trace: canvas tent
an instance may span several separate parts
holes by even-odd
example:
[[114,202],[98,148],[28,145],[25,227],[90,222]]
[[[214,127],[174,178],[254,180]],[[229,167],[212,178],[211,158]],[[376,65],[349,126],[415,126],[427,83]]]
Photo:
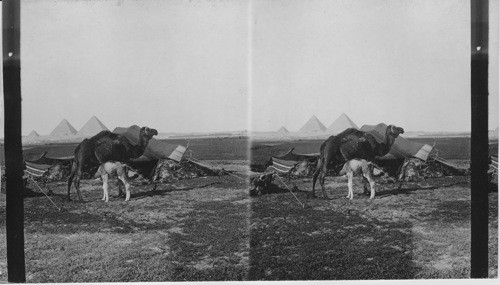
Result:
[[[139,162],[152,161],[156,161],[160,159],[174,158],[174,155],[178,145],[173,145],[166,142],[158,140],[153,137],[149,142],[144,153],[141,157],[133,160]],[[138,145],[139,139],[140,127],[136,125],[126,128],[122,127],[118,127],[113,130],[113,133],[124,135],[132,144]],[[177,151],[177,158],[179,154]]]
[[299,172],[303,173],[307,177],[316,164],[320,153],[306,154],[299,154],[293,153],[294,148],[291,148],[286,154],[279,156],[272,156],[268,162],[269,170],[279,173],[284,174],[299,174]]
[[[388,154],[378,159],[382,160],[401,159],[415,157],[427,162],[429,155],[433,148],[433,147],[427,144],[418,143],[410,141],[403,137],[398,136],[395,141]],[[382,123],[377,125],[365,125],[360,128],[361,131],[367,132],[373,135],[379,143],[385,142],[385,133],[387,125]]]
[[[202,176],[223,175],[225,171],[217,171],[210,168],[210,166],[206,165],[191,156],[186,160],[181,161],[187,149],[188,148],[180,145],[174,145],[152,138],[149,142],[147,147],[143,155],[137,159],[133,160],[134,163],[132,167],[142,168],[138,171],[146,177],[150,177],[155,181],[166,182],[179,179],[192,178]],[[138,142],[140,127],[135,125],[128,128],[116,128],[113,133],[121,134],[128,138],[131,142],[137,144]]]
[[[428,178],[439,177],[450,175],[467,175],[469,171],[445,160],[436,155],[430,159],[430,154],[434,147],[427,144],[413,142],[399,136],[395,141],[387,155],[376,159],[376,166],[391,176],[396,177],[401,180],[410,181]],[[272,156],[263,168],[276,173],[296,175],[299,176],[311,176],[316,167],[319,153],[307,154],[294,154],[292,149],[282,156]],[[383,142],[385,137],[386,124],[379,124],[374,126],[366,125],[361,128],[361,130],[372,134],[378,142]],[[338,173],[342,165],[337,165],[331,169],[333,173]],[[262,167],[253,166],[255,172]]]
[[[59,179],[65,178],[67,174],[69,174],[70,169],[72,160],[73,157],[51,157],[47,156],[47,151],[35,159],[29,160],[25,159],[25,175],[28,175],[35,179],[43,177],[52,168],[57,165],[63,169],[60,173]],[[56,177],[52,177],[53,179]]]
[[[198,175],[213,174],[209,166],[207,166],[195,159],[191,157],[188,161],[182,162],[181,161],[187,149],[187,147],[172,144],[152,138],[149,142],[143,155],[136,159],[132,160],[132,167],[137,169],[139,173],[146,177],[151,177],[155,180],[163,181],[162,176],[159,172],[166,174],[173,171],[177,172],[173,176],[190,177],[195,177]],[[140,127],[136,125],[126,128],[116,127],[113,132],[119,134],[123,135],[129,139],[134,144],[138,144],[138,142]],[[194,171],[197,174],[193,175]]]
[[[398,136],[387,155],[377,158],[377,164],[387,172],[393,175],[397,175],[400,180],[412,181],[416,179],[438,177],[449,175],[468,175],[469,171],[468,169],[458,166],[436,155],[430,159],[430,155],[434,147],[427,144],[413,142],[401,136]],[[382,123],[375,126],[371,125],[363,125],[360,130],[368,132],[372,134],[379,142],[383,142],[387,125]]]
[[[55,147],[45,146],[27,148],[23,150],[23,154],[27,169],[33,177],[39,177],[47,171],[51,166],[65,162],[65,165],[74,158],[74,151],[77,145],[75,144],[66,144]],[[137,159],[133,160],[133,167],[144,168],[141,174],[149,173],[156,165],[158,160],[170,158],[176,160],[180,160],[185,150],[182,146],[173,145],[152,138],[149,143],[143,155]],[[123,134],[133,144],[137,144],[139,135],[140,127],[136,126],[132,126],[128,128],[117,128],[113,131],[118,134]]]

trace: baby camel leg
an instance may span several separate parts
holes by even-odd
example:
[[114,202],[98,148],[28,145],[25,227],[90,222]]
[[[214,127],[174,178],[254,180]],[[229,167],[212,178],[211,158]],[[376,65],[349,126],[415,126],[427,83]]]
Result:
[[128,182],[127,172],[128,173],[126,166],[124,169],[118,173],[118,179],[122,181],[125,186],[125,201],[129,201],[130,199],[130,182]]
[[371,169],[368,169],[368,171],[363,171],[363,176],[369,181],[371,193],[370,195],[370,199],[373,199],[375,196],[375,181],[372,175]]
[[102,174],[103,188],[103,201],[108,202],[109,198],[108,185],[108,174],[104,174],[103,176]]
[[125,188],[126,196],[125,201],[129,201],[130,199],[131,194],[130,193],[130,184],[128,180],[128,174],[129,168],[127,165],[123,165],[123,167],[117,172],[119,180],[121,180],[125,186]]
[[120,175],[119,178],[119,180],[121,180],[125,186],[126,196],[125,201],[129,201],[130,199],[131,194],[130,189],[130,184],[127,179],[124,175]]
[[345,197],[352,200],[353,198],[353,171],[349,171],[347,172],[348,182],[348,195]]

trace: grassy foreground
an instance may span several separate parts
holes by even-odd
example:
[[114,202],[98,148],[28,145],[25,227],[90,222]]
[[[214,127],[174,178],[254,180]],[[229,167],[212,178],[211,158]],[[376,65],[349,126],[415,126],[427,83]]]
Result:
[[[303,209],[290,193],[284,192],[253,198],[252,205],[250,259],[250,278],[256,280],[288,280],[321,279],[346,280],[361,279],[408,279],[431,278],[469,278],[470,272],[470,187],[467,178],[456,177],[431,180],[420,183],[405,183],[400,191],[396,189],[398,184],[379,185],[377,197],[372,201],[361,194],[362,184],[360,179],[356,180],[354,200],[345,199],[347,188],[345,178],[329,178],[327,183],[328,193],[333,200],[312,199],[308,192],[297,192],[298,198],[307,205]],[[498,193],[490,193],[490,277],[497,277],[498,251]],[[306,179],[294,181],[299,190],[310,190],[310,182]]]
[[[397,189],[398,184],[379,184],[375,201],[361,195],[361,179],[355,179],[355,196],[353,201],[345,199],[347,188],[345,179],[327,177],[328,196],[334,200],[313,199],[309,194],[310,183],[308,179],[291,180],[299,190],[295,195],[307,206],[303,208],[284,187],[281,192],[252,198],[248,197],[245,182],[229,176],[190,179],[171,184],[160,184],[153,192],[152,185],[134,186],[130,203],[114,197],[116,191],[113,185],[109,204],[101,201],[102,192],[97,181],[83,183],[83,196],[87,203],[65,202],[65,183],[51,184],[54,202],[63,208],[60,213],[45,196],[32,196],[25,199],[26,265],[28,282],[99,282],[233,280],[332,280],[450,278],[470,278],[470,185],[467,177],[432,179],[421,182],[404,183],[402,189]],[[498,277],[498,193],[490,193],[490,264],[489,277]],[[5,207],[4,202],[0,207],[0,280],[6,282]]]
[[[248,266],[248,250],[249,230],[247,225],[249,202],[244,183],[228,177],[210,177],[189,180],[189,186],[182,182],[171,184],[161,184],[154,192],[151,185],[133,187],[132,201],[124,203],[123,198],[114,198],[116,191],[111,192],[112,198],[108,204],[101,201],[102,193],[98,182],[84,183],[83,192],[85,203],[64,202],[64,182],[51,187],[56,194],[53,198],[56,204],[63,207],[62,213],[58,211],[45,196],[32,197],[25,199],[25,235],[27,282],[118,282],[141,281],[222,280],[242,280],[246,278]],[[0,280],[6,281],[5,214],[0,224],[0,269],[2,273]]]

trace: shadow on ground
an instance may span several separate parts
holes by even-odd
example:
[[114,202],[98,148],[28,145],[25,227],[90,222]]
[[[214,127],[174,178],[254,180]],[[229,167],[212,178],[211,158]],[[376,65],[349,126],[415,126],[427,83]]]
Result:
[[355,210],[335,210],[335,206],[324,208],[325,200],[315,199],[308,199],[306,194],[298,193],[300,199],[307,199],[308,207],[302,208],[289,197],[284,198],[282,194],[269,195],[252,200],[249,280],[310,280],[397,279],[411,279],[417,270],[412,258],[412,247],[411,224],[407,222],[385,222],[362,216]]

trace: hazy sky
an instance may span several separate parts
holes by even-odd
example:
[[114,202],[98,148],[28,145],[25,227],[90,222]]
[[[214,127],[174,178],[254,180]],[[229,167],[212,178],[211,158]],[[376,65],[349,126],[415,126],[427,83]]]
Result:
[[48,134],[65,117],[78,131],[92,115],[96,115],[108,128],[137,124],[156,128],[161,132],[176,132],[242,130],[247,128],[247,20],[247,2],[238,1],[24,1],[21,6],[22,32],[21,38],[23,110],[23,131],[27,134],[33,129],[42,134]]
[[[314,114],[328,127],[341,113],[346,113],[358,126],[383,122],[403,126],[406,130],[445,131],[465,131],[470,129],[470,0],[435,1],[421,0],[416,1],[394,0],[375,1],[365,0],[323,1],[257,1],[253,8],[254,22],[252,33],[253,39],[253,111],[252,128],[259,130],[278,130],[282,125],[295,132]],[[498,124],[498,86],[490,103],[495,106],[492,116],[494,129]],[[498,85],[498,47],[496,61],[496,84]],[[498,37],[498,25],[494,28]]]
[[[342,113],[346,113],[358,126],[383,122],[403,126],[406,130],[445,131],[470,131],[470,0],[326,0],[266,0],[252,1],[222,0],[190,1],[186,0],[98,1],[37,1],[23,0],[21,6],[21,42],[23,117],[23,134],[33,131],[47,135],[65,117],[78,131],[90,117],[96,115],[110,130],[117,126],[144,125],[156,128],[161,132],[200,132],[252,129],[271,132],[283,126],[293,131],[299,129],[314,113],[327,127]],[[493,86],[490,96],[490,130],[498,126],[498,21],[489,27],[495,38],[490,38],[497,51],[490,53]],[[498,1],[490,1],[490,9],[498,14]]]

